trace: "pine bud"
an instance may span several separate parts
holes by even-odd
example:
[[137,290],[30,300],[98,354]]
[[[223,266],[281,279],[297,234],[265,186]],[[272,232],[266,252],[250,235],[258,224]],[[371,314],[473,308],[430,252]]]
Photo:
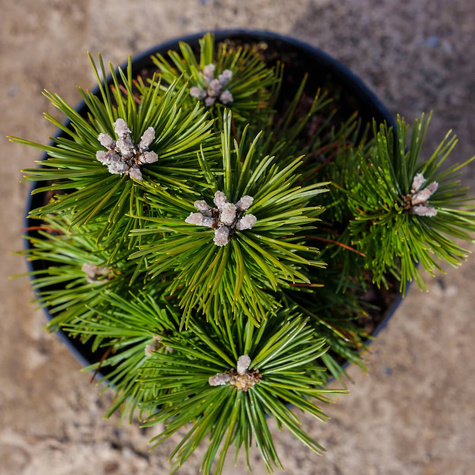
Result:
[[225,373],[219,373],[215,375],[211,377],[210,377],[208,381],[210,386],[219,386],[227,384],[230,380],[231,378],[229,374]]
[[217,79],[213,79],[209,84],[209,86],[207,90],[208,96],[213,97],[218,97],[221,91],[221,85]]
[[110,152],[101,151],[97,151],[96,154],[96,159],[103,164],[107,165],[110,161],[109,156]]
[[423,177],[422,173],[417,173],[419,174],[416,174],[413,180],[411,191],[413,193],[417,192],[422,186],[425,182],[427,180]]
[[251,363],[251,359],[250,358],[247,354],[245,355],[240,356],[237,362],[237,371],[239,375],[242,375],[246,373]]
[[222,87],[224,87],[229,82],[232,77],[233,74],[231,70],[227,69],[226,69],[218,76],[218,80]]
[[256,223],[257,222],[257,218],[253,215],[251,214],[247,214],[238,221],[236,225],[236,230],[241,231],[247,230],[252,228]]
[[248,209],[252,204],[254,200],[254,198],[248,195],[246,195],[242,197],[241,198],[236,204],[238,211],[244,211]]
[[202,226],[203,226],[211,228],[215,228],[217,224],[217,222],[215,218],[211,217],[204,217],[202,222]]
[[134,179],[138,181],[142,181],[143,179],[143,177],[141,171],[138,167],[135,167],[129,170],[129,176]]
[[134,154],[134,145],[132,139],[128,136],[122,136],[117,140],[116,144],[116,148],[124,159],[128,159],[132,157]]
[[434,207],[426,206],[414,206],[412,210],[414,214],[424,217],[433,217],[437,215],[437,211]]
[[438,187],[438,182],[434,182],[429,185],[429,186],[422,190],[416,193],[412,198],[411,202],[413,206],[417,205],[422,204],[428,201],[432,194],[436,191]]
[[213,64],[207,64],[203,69],[203,74],[204,78],[208,84],[213,80],[214,75],[215,65]]
[[234,222],[236,218],[236,207],[234,204],[230,203],[225,203],[221,209],[220,217],[220,221],[224,224],[228,226],[231,226]]
[[201,100],[205,99],[207,95],[206,91],[203,90],[195,86],[193,86],[190,90],[190,95],[195,98],[199,100]]
[[149,164],[154,163],[158,161],[158,156],[155,152],[151,151],[150,151],[143,153],[143,159],[145,163]]
[[208,108],[209,107],[213,106],[216,100],[214,97],[207,97],[205,100],[205,104]]
[[84,263],[81,268],[82,271],[89,277],[93,279],[96,277],[97,268],[96,265],[89,263]]
[[112,160],[108,165],[108,169],[109,173],[114,174],[122,174],[129,170],[129,168],[127,164],[119,160]]
[[226,196],[223,192],[219,191],[217,191],[214,196],[214,200],[213,200],[218,209],[221,210],[226,203],[228,202]]
[[200,212],[206,216],[212,216],[211,209],[209,205],[203,200],[199,200],[201,201],[195,201],[194,203],[194,207]]
[[190,214],[185,220],[186,223],[191,224],[197,225],[199,226],[203,225],[204,216],[200,213],[190,213]]
[[214,243],[218,246],[223,246],[229,243],[229,229],[224,226],[222,227],[215,230],[215,236],[213,240]]
[[430,190],[431,195],[435,193],[435,192],[438,188],[438,184],[437,182],[433,182],[426,188]]
[[98,137],[98,141],[102,144],[101,145],[110,150],[114,148],[115,146],[115,142],[110,135],[104,133],[100,133]]
[[113,124],[115,131],[118,136],[119,137],[123,135],[127,135],[131,132],[126,123],[124,119],[118,118]]
[[153,127],[148,127],[142,136],[139,144],[139,148],[143,151],[147,149],[151,144],[155,138],[155,131]]
[[221,93],[219,98],[222,103],[225,104],[232,103],[233,101],[233,97],[230,91],[227,90]]

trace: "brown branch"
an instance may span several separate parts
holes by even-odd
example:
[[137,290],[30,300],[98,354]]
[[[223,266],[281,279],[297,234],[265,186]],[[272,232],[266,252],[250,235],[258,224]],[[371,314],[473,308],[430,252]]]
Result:
[[[119,89],[126,95],[130,95],[129,94],[127,90],[123,85],[119,85]],[[136,103],[140,105],[141,101],[137,96],[133,95],[132,96],[133,98]]]
[[312,236],[305,236],[306,239],[313,239],[337,245],[351,251],[356,253],[363,257],[367,256],[363,253],[347,245],[334,240],[329,239],[320,237]]
[[107,358],[109,356],[113,349],[113,347],[112,346],[107,349],[107,350],[100,359],[98,368],[96,369],[90,381],[90,383],[91,385],[94,381],[98,373],[99,373],[103,363]]
[[44,226],[30,226],[23,229],[23,232],[27,231],[31,231],[42,230],[56,232],[61,234],[65,234],[60,230],[52,227]]
[[[335,151],[325,159],[325,161],[319,165],[304,177],[300,180],[299,184],[310,178],[320,171],[324,167],[330,163],[338,154],[348,149],[352,145],[348,142],[342,144],[339,142],[335,142],[326,146],[329,149],[335,146],[344,145],[342,150],[339,149]],[[312,151],[310,155],[319,151],[317,150],[313,152]],[[321,147],[322,149],[326,147]]]
[[323,287],[323,284],[314,284],[296,283],[290,283],[289,285],[292,287]]
[[354,332],[348,331],[342,328],[335,324],[329,323],[328,321],[324,320],[325,324],[327,325],[344,335],[346,341],[350,341],[357,349],[361,349],[361,344],[357,342],[354,336]]
[[235,125],[234,118],[235,117],[231,117],[231,123],[232,131],[235,141],[240,145],[239,141],[239,137],[238,137]]
[[308,153],[305,157],[304,160],[305,161],[313,156],[317,156],[324,152],[325,152],[342,144],[339,143],[341,142],[335,142],[328,144],[321,147]]

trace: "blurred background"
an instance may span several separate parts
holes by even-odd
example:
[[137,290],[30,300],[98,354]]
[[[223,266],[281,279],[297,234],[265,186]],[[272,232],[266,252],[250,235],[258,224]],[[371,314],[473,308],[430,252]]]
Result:
[[[271,30],[303,40],[329,53],[354,71],[375,92],[393,115],[399,113],[411,121],[423,111],[435,111],[427,139],[426,156],[451,128],[461,139],[452,159],[461,163],[475,153],[475,3],[471,0],[279,0],[73,0],[0,0],[0,179],[0,256],[1,268],[0,301],[0,475],[160,474],[169,472],[167,458],[178,439],[170,440],[150,455],[147,443],[159,428],[144,430],[137,425],[117,427],[118,417],[104,421],[102,417],[112,397],[90,383],[91,375],[79,373],[80,365],[57,338],[44,332],[45,316],[27,304],[34,296],[27,278],[8,280],[8,276],[27,271],[22,259],[8,252],[20,250],[24,208],[29,187],[19,183],[21,168],[31,167],[42,153],[7,142],[6,135],[14,135],[45,143],[56,130],[42,116],[42,112],[56,113],[40,93],[45,87],[74,104],[80,100],[75,86],[91,88],[95,81],[85,52],[101,52],[106,59],[121,65],[129,54],[135,54],[165,40],[204,30],[238,27]],[[317,457],[286,432],[273,431],[287,474],[355,475],[475,474],[475,357],[475,259],[472,255],[459,271],[447,268],[447,274],[428,279],[430,293],[420,293],[415,286],[367,355],[369,375],[351,367],[351,393],[326,410],[332,418],[326,425],[303,416],[302,426],[328,450],[324,457]],[[178,474],[198,474],[202,450],[198,450]],[[233,475],[246,472],[241,458],[235,468],[230,459],[224,473]],[[475,165],[463,175],[464,183],[475,187]],[[252,461],[256,475],[266,473],[256,453]]]

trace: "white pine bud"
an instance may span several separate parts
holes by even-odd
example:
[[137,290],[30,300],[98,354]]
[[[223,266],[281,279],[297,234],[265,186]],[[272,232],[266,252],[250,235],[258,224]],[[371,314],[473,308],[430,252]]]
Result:
[[158,156],[155,152],[151,151],[150,151],[143,153],[143,159],[145,163],[149,164],[154,163],[158,161]]
[[116,143],[116,149],[120,152],[121,156],[125,159],[131,158],[134,154],[135,148],[134,144],[130,136],[126,135],[121,135],[123,136],[120,136]]
[[210,377],[208,381],[210,386],[219,386],[227,384],[230,380],[231,378],[229,374],[225,373],[219,373],[215,375],[211,377]]
[[113,163],[121,163],[121,158],[117,153],[111,151],[107,152],[97,152],[95,157],[105,165],[109,165]]
[[103,164],[108,165],[106,164],[110,163],[110,159],[109,156],[110,152],[101,151],[97,151],[96,154],[96,159]]
[[146,150],[151,144],[155,138],[155,131],[152,126],[146,129],[146,130],[142,136],[139,144],[139,148],[142,150]]
[[205,99],[207,95],[206,91],[203,90],[198,87],[194,86],[190,89],[190,95],[195,98],[199,100],[201,100]]
[[222,227],[215,230],[215,236],[213,240],[214,244],[221,247],[228,244],[229,242],[229,229],[225,226]]
[[101,145],[110,150],[114,148],[115,146],[115,142],[110,135],[109,135],[105,133],[100,133],[98,137],[98,141],[102,144]]
[[208,108],[209,107],[213,106],[216,100],[214,97],[207,97],[205,100],[205,104]]
[[251,359],[250,358],[247,354],[245,355],[240,356],[237,362],[237,371],[239,375],[242,375],[246,373],[251,363]]
[[114,174],[122,174],[126,172],[129,168],[127,164],[119,160],[113,160],[115,161],[111,161],[108,165],[108,169],[109,173]]
[[218,80],[214,79],[209,84],[207,91],[208,96],[213,97],[217,97],[220,95],[221,89],[221,85]]
[[433,182],[426,188],[430,190],[431,195],[435,193],[435,192],[438,188],[438,186],[439,186],[437,182]]
[[213,80],[214,75],[215,65],[213,64],[209,64],[205,66],[203,70],[203,74],[204,78],[208,84]]
[[220,221],[224,224],[228,226],[231,226],[234,222],[236,218],[236,207],[234,204],[230,203],[225,203],[221,209],[220,217]]
[[248,195],[246,195],[242,197],[241,198],[236,204],[238,211],[244,211],[248,209],[252,204],[254,200],[254,198]]
[[416,174],[413,180],[411,191],[413,193],[417,192],[422,186],[425,182],[427,180],[423,177],[422,173],[417,173],[419,174]]
[[412,210],[414,214],[424,217],[433,217],[437,215],[437,211],[434,207],[426,206],[414,206]]
[[228,202],[225,194],[223,193],[225,192],[217,191],[214,196],[214,200],[213,200],[218,209],[221,210],[225,203],[226,204]]
[[129,170],[129,176],[134,179],[138,181],[142,181],[143,179],[141,171],[138,167],[134,167]]
[[113,124],[115,131],[118,136],[119,137],[123,135],[127,135],[131,132],[129,129],[124,119],[118,118]]
[[252,228],[256,223],[257,222],[257,218],[253,215],[251,214],[247,214],[238,221],[236,225],[236,230],[241,231],[247,230]]
[[96,275],[105,275],[109,274],[110,271],[111,270],[101,266],[96,268]]
[[195,208],[199,211],[206,216],[212,216],[211,209],[209,205],[203,200],[199,200],[201,201],[195,201],[194,204]]
[[231,70],[227,69],[226,69],[218,76],[218,80],[222,87],[223,86],[224,87],[229,82],[232,77],[233,74]]
[[197,225],[199,226],[203,225],[204,216],[200,213],[190,213],[190,214],[185,220],[186,223],[191,224]]
[[416,193],[412,198],[411,202],[413,206],[425,203],[430,197],[437,189],[438,188],[438,184],[437,182],[433,182],[428,186],[424,189]]
[[217,222],[215,218],[211,217],[203,217],[202,226],[213,228],[217,225]]
[[233,101],[233,97],[230,91],[227,90],[221,93],[219,98],[222,103],[225,104],[232,103]]

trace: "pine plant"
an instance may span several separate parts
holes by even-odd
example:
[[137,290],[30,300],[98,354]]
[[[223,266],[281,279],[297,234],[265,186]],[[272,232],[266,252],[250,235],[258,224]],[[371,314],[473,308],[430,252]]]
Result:
[[[103,81],[107,70],[101,57],[91,62],[99,84],[99,94],[79,90],[88,112],[82,115],[57,95],[45,90],[45,96],[69,119],[65,125],[46,113],[46,118],[63,131],[49,146],[10,136],[12,141],[41,149],[48,154],[37,168],[24,170],[25,181],[40,183],[33,191],[44,196],[43,203],[29,214],[38,221],[28,238],[31,246],[21,254],[42,264],[31,274],[39,305],[47,308],[53,317],[47,326],[91,344],[99,358],[85,371],[108,371],[102,385],[117,394],[107,417],[119,409],[124,419],[138,417],[146,427],[161,423],[164,430],[151,441],[155,447],[184,427],[186,434],[170,456],[175,472],[202,442],[209,444],[200,467],[204,474],[221,473],[229,447],[242,448],[250,471],[249,452],[256,445],[269,472],[281,465],[268,424],[270,418],[318,454],[325,450],[302,429],[292,407],[326,422],[322,405],[332,402],[331,397],[346,393],[344,366],[349,362],[364,368],[361,356],[371,337],[370,316],[382,310],[365,298],[368,289],[382,287],[403,292],[413,279],[424,289],[421,269],[440,272],[443,261],[458,266],[469,254],[459,241],[472,239],[475,228],[475,208],[458,179],[459,170],[470,162],[443,167],[457,140],[450,132],[426,161],[421,149],[431,116],[422,116],[411,127],[400,117],[395,131],[388,123],[366,123],[355,114],[341,120],[330,90],[308,95],[306,75],[292,94],[281,89],[285,72],[281,63],[268,64],[257,45],[238,46],[228,42],[216,44],[211,33],[201,38],[199,52],[182,42],[179,51],[153,57],[154,70],[145,78],[134,76],[130,59],[126,72],[110,66],[110,82]],[[342,384],[342,389],[326,388],[332,376]]]

